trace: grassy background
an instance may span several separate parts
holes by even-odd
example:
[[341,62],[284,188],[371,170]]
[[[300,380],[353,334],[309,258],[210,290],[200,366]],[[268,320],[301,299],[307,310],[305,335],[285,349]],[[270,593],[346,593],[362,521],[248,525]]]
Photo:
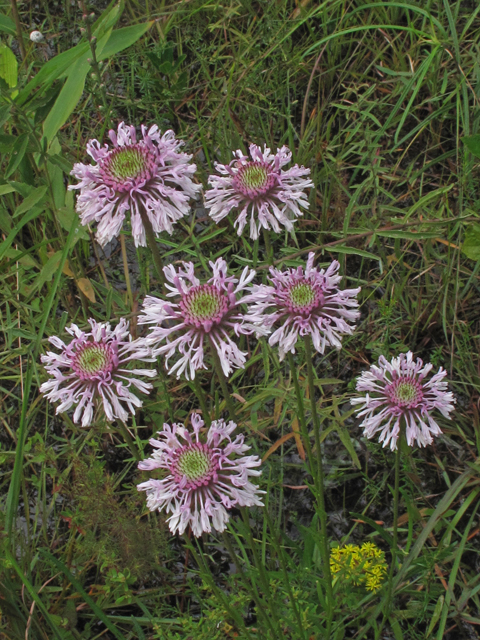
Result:
[[[128,298],[119,243],[95,249],[86,230],[68,235],[74,220],[72,195],[64,192],[72,162],[85,160],[85,145],[122,121],[173,128],[193,155],[204,186],[215,161],[229,162],[233,150],[253,143],[291,147],[295,161],[311,168],[316,188],[310,192],[310,211],[296,223],[294,235],[273,237],[276,258],[285,265],[297,264],[313,246],[321,263],[339,258],[348,286],[362,285],[362,318],[343,350],[318,357],[315,364],[325,399],[319,405],[326,428],[327,499],[333,541],[373,539],[382,546],[392,521],[392,454],[362,439],[348,402],[356,376],[381,354],[390,357],[408,349],[447,370],[458,401],[453,421],[442,425],[445,435],[426,451],[417,450],[403,459],[400,545],[415,567],[396,602],[396,619],[385,629],[383,638],[479,638],[477,458],[480,454],[479,393],[479,263],[464,256],[460,248],[478,216],[478,164],[461,139],[478,131],[480,7],[476,2],[256,1],[128,1],[120,7],[117,29],[152,23],[139,40],[101,63],[102,87],[90,70],[69,115],[50,138],[48,150],[42,140],[67,78],[59,76],[25,89],[49,60],[81,43],[82,10],[68,2],[18,3],[26,55],[20,66],[18,88],[2,91],[0,110],[2,158],[0,312],[0,390],[1,494],[5,505],[0,637],[11,638],[233,638],[239,630],[215,589],[197,578],[197,567],[181,542],[169,540],[161,515],[148,513],[134,486],[141,478],[121,437],[104,425],[84,432],[63,415],[57,418],[37,390],[45,375],[38,361],[50,335],[60,335],[67,323],[130,317],[133,324],[144,294],[157,289],[148,254],[126,240],[134,304]],[[281,637],[297,639],[283,579],[277,575],[278,551],[272,541],[272,529],[279,534],[289,555],[293,584],[312,637],[316,638],[318,560],[312,528],[312,504],[301,487],[305,480],[295,439],[289,439],[267,458],[263,476],[272,528],[256,514],[255,528],[279,611]],[[230,379],[241,398],[241,419],[259,456],[295,427],[295,397],[289,373],[266,344],[250,343],[248,368]],[[251,240],[237,237],[229,220],[216,227],[198,201],[191,218],[181,221],[174,236],[161,238],[166,260],[191,259],[200,267],[214,257],[225,256],[234,270],[253,261]],[[182,421],[196,404],[188,383],[160,377],[132,429],[141,448],[164,420]],[[229,576],[228,553],[214,536],[203,542],[218,581],[245,611],[256,638],[276,637],[262,623],[237,575]],[[353,592],[339,603],[338,637],[358,637],[376,599],[364,600]],[[224,406],[208,371],[201,380],[218,415]],[[8,23],[1,38],[21,58],[18,38]],[[238,554],[249,535],[236,517]],[[39,28],[47,40],[38,46],[28,40],[29,30]],[[248,550],[241,556],[252,581],[258,580]],[[93,2],[88,8],[98,18],[107,5]],[[11,18],[9,2],[0,7]]]

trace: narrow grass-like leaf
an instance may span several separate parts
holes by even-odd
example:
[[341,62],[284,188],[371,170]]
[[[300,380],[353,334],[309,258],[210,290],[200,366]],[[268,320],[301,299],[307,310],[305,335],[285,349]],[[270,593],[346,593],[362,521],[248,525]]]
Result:
[[104,612],[97,606],[95,602],[86,592],[80,583],[65,565],[51,554],[47,549],[40,549],[39,552],[42,557],[58,570],[62,572],[92,610],[97,617],[113,634],[117,640],[126,640],[124,635],[115,627]]
[[34,602],[53,631],[54,637],[60,640],[64,640],[65,634],[60,632],[59,628],[53,621],[41,599],[37,593],[34,587],[26,577],[12,554],[6,549],[6,556],[9,563],[13,568],[17,574]]

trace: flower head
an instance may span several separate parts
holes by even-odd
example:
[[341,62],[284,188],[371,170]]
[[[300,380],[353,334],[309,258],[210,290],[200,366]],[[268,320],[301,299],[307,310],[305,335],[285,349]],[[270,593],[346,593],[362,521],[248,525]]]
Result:
[[442,433],[440,427],[431,415],[434,409],[438,409],[444,417],[450,418],[449,414],[454,408],[455,400],[452,393],[447,391],[446,372],[441,366],[437,373],[427,380],[427,376],[433,367],[432,363],[423,366],[421,358],[414,361],[412,351],[406,354],[402,354],[388,362],[382,355],[379,359],[378,366],[372,365],[369,371],[363,372],[357,381],[356,391],[367,392],[365,396],[351,399],[351,404],[360,405],[357,410],[358,416],[365,418],[360,426],[364,428],[364,434],[368,439],[380,432],[379,440],[384,447],[390,444],[391,451],[396,450],[402,419],[405,421],[407,444],[412,447],[416,440],[420,448],[432,443],[433,437]]
[[[239,279],[227,275],[227,265],[224,259],[218,258],[215,263],[209,262],[214,275],[203,285],[195,275],[193,262],[183,263],[183,268],[176,270],[172,264],[163,268],[167,281],[168,297],[175,298],[175,303],[147,295],[143,305],[143,314],[138,317],[139,324],[153,324],[154,326],[147,338],[147,343],[153,346],[155,355],[164,355],[167,368],[169,359],[178,351],[180,357],[170,369],[168,373],[176,372],[178,378],[184,371],[187,378],[194,379],[196,369],[205,368],[204,353],[206,342],[216,349],[225,375],[229,375],[233,368],[244,367],[246,354],[240,350],[234,340],[229,336],[233,332],[237,336],[241,334],[261,333],[265,334],[266,330],[255,326],[246,321],[240,305],[243,301],[241,295],[245,290],[250,291],[249,284],[255,276],[255,271],[245,268]],[[164,340],[165,344],[159,346]]]
[[342,278],[338,273],[339,265],[338,261],[333,261],[326,271],[313,268],[314,254],[310,252],[305,271],[300,267],[282,272],[271,266],[269,279],[272,285],[258,285],[253,287],[252,295],[247,298],[251,304],[248,320],[267,328],[277,327],[270,337],[269,342],[272,346],[278,344],[281,361],[288,352],[295,353],[295,346],[299,336],[311,335],[315,349],[324,354],[325,347],[330,345],[340,349],[342,334],[353,334],[354,325],[349,325],[359,317],[357,295],[361,288],[341,290],[339,284]]
[[111,329],[109,323],[98,323],[90,318],[91,332],[83,332],[74,324],[65,330],[74,338],[67,345],[59,337],[51,337],[50,342],[60,350],[59,354],[50,352],[40,357],[47,371],[53,377],[41,385],[40,390],[51,402],[61,401],[55,413],[62,413],[77,404],[73,418],[76,424],[81,416],[83,428],[90,425],[93,419],[94,409],[98,404],[102,405],[107,419],[111,421],[117,419],[125,422],[129,419],[125,404],[133,415],[136,407],[141,407],[143,402],[131,391],[131,387],[148,394],[152,388],[152,384],[143,382],[135,376],[143,376],[152,377],[156,375],[156,370],[126,369],[128,363],[135,360],[146,362],[154,362],[151,351],[142,340],[132,340],[128,330],[129,324],[123,317],[115,328]]
[[237,435],[233,440],[231,436],[237,425],[231,421],[227,424],[224,420],[213,421],[205,436],[200,435],[204,422],[198,414],[191,414],[193,433],[181,424],[164,425],[163,431],[158,433],[158,439],[151,439],[150,444],[156,449],[151,457],[139,463],[138,468],[144,470],[164,469],[167,473],[162,480],[151,479],[138,485],[138,491],[147,490],[147,504],[150,510],[163,510],[172,514],[168,520],[171,532],[183,534],[189,524],[197,538],[204,532],[211,533],[211,526],[219,532],[224,530],[229,518],[227,510],[237,506],[264,506],[258,496],[263,493],[248,479],[252,476],[259,476],[262,472],[256,469],[262,463],[257,456],[243,456],[251,448],[244,444],[244,435]]
[[377,547],[374,543],[368,542],[364,542],[361,546],[348,544],[343,547],[336,547],[331,550],[330,557],[330,567],[332,575],[339,574],[344,578],[357,586],[364,585],[367,590],[376,592],[380,587],[385,578],[387,571],[384,552]]
[[215,163],[215,168],[222,176],[211,175],[208,181],[212,188],[205,193],[206,207],[210,209],[210,215],[216,223],[227,216],[232,209],[242,209],[234,224],[240,236],[250,215],[250,236],[253,240],[258,238],[261,228],[272,229],[278,233],[282,224],[288,231],[293,231],[293,220],[302,214],[301,208],[308,208],[308,202],[304,189],[314,186],[312,181],[307,177],[310,173],[310,169],[296,165],[287,170],[281,169],[291,161],[292,154],[285,145],[274,155],[270,153],[270,149],[265,146],[263,154],[259,146],[252,144],[249,149],[250,157],[246,156],[239,150],[233,153],[236,158],[228,165]]
[[192,156],[178,151],[184,143],[176,139],[173,131],[169,130],[162,135],[156,124],[148,129],[142,125],[142,139],[137,142],[136,129],[121,122],[117,131],[110,130],[109,135],[113,145],[111,150],[107,145],[101,146],[97,140],[91,140],[87,145],[87,151],[96,165],[75,164],[72,173],[80,182],[76,185],[71,185],[69,189],[81,189],[77,201],[77,209],[83,226],[94,221],[98,223],[96,238],[102,247],[119,234],[127,211],[130,211],[132,234],[136,246],[146,246],[146,236],[140,212],[143,208],[156,234],[165,231],[172,233],[174,223],[190,211],[189,200],[202,188],[191,180],[197,165],[189,163]]

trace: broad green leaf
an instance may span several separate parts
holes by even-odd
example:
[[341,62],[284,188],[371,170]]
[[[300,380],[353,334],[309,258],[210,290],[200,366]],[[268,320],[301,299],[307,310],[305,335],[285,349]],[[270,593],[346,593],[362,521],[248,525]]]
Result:
[[44,123],[43,132],[45,137],[49,145],[60,128],[64,125],[75,108],[82,95],[84,88],[87,74],[90,69],[90,65],[85,61],[79,60],[75,64],[54,104],[47,117]]
[[10,48],[4,45],[0,45],[0,76],[8,85],[11,89],[17,85],[18,78],[17,74],[18,68],[17,60]]
[[15,188],[9,184],[4,184],[0,185],[0,196],[3,195],[10,193],[15,191]]
[[480,225],[474,223],[466,228],[465,239],[461,249],[464,254],[469,258],[473,260],[480,260]]
[[0,14],[0,31],[7,33],[10,35],[16,35],[16,31],[15,24],[12,19],[7,16],[3,14]]
[[[41,86],[42,91],[46,90],[56,79],[78,73],[75,65],[79,60],[83,60],[87,64],[87,60],[91,55],[90,48],[88,42],[81,42],[81,43],[49,60],[20,93],[16,100],[21,105],[27,101],[36,87]],[[98,42],[97,47],[100,47],[100,41],[108,30],[112,28],[120,16],[123,9],[123,3],[114,6],[104,12],[93,26],[92,31]]]
[[475,157],[480,158],[480,134],[476,134],[468,137],[463,137],[462,140],[465,145],[468,149]]
[[19,105],[23,105],[28,99],[35,88],[42,85],[42,91],[47,88],[58,78],[64,73],[74,66],[77,61],[82,55],[86,54],[90,51],[88,43],[84,42],[56,56],[47,62],[36,75],[17,96],[16,101]]
[[28,144],[28,134],[21,134],[17,139],[13,148],[12,154],[8,165],[4,175],[4,179],[10,177],[16,170],[18,166],[22,160],[27,150]]
[[34,189],[23,201],[16,210],[13,216],[15,218],[29,210],[33,208],[44,196],[47,190],[47,186],[42,186]]
[[122,28],[115,30],[111,35],[104,47],[100,50],[99,57],[99,61],[110,57],[120,52],[134,44],[153,24],[153,20],[145,23]]
[[335,429],[342,443],[347,450],[355,466],[359,469],[361,469],[361,464],[359,460],[358,456],[355,450],[349,433],[347,429],[342,426],[343,425],[338,424]]
[[50,257],[45,265],[44,264],[41,271],[38,275],[33,283],[32,287],[31,292],[41,288],[45,283],[51,281],[56,273],[61,261],[62,257],[62,251],[57,251]]

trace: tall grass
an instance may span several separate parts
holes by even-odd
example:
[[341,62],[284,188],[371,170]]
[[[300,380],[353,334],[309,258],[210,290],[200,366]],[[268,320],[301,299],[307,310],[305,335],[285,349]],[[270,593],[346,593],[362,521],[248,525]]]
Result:
[[[129,317],[133,326],[144,294],[159,287],[147,250],[126,246],[132,295],[128,294],[120,245],[114,242],[103,252],[76,219],[73,194],[66,189],[74,161],[84,161],[86,141],[105,136],[119,121],[173,128],[193,155],[204,185],[216,162],[229,162],[233,151],[253,143],[291,147],[295,161],[312,169],[311,211],[296,223],[294,236],[279,234],[272,243],[276,265],[299,265],[313,247],[320,262],[339,259],[348,286],[362,286],[362,316],[355,335],[345,339],[342,351],[316,357],[313,387],[320,393],[316,407],[322,424],[328,528],[335,543],[371,539],[388,551],[392,542],[392,457],[376,443],[363,440],[349,403],[356,376],[378,357],[410,350],[447,370],[458,401],[453,422],[441,424],[445,434],[432,448],[405,453],[401,470],[398,569],[394,582],[393,611],[381,632],[382,604],[378,596],[334,583],[336,615],[331,638],[459,639],[479,637],[480,613],[478,566],[480,421],[479,326],[479,262],[466,257],[461,246],[478,218],[479,163],[461,140],[478,132],[480,5],[469,1],[407,2],[252,0],[128,0],[119,4],[91,3],[102,88],[90,64],[91,46],[81,34],[83,11],[69,2],[19,3],[20,35],[8,2],[1,7],[0,34],[17,59],[18,84],[9,86],[1,64],[0,297],[0,419],[2,519],[0,597],[0,633],[7,639],[93,639],[321,638],[325,630],[328,599],[320,575],[321,557],[317,517],[306,487],[295,381],[266,342],[242,343],[250,356],[245,368],[231,376],[236,413],[257,454],[262,456],[267,518],[256,512],[232,517],[228,541],[212,535],[198,541],[168,540],[163,516],[149,513],[135,487],[141,475],[121,437],[103,426],[81,431],[66,415],[56,416],[37,390],[46,375],[38,361],[50,335],[61,335],[67,323]],[[189,258],[200,268],[221,255],[236,269],[254,263],[254,244],[245,236],[239,238],[230,222],[214,225],[199,202],[191,218],[180,221],[174,236],[161,238],[164,263]],[[194,385],[162,376],[131,429],[140,449],[164,422],[182,422],[195,406]],[[216,418],[228,410],[211,372],[201,374],[199,381]],[[307,370],[298,366],[299,392],[310,399]],[[34,25],[46,39],[36,46],[27,36]],[[266,255],[259,248],[260,275],[266,279]]]

